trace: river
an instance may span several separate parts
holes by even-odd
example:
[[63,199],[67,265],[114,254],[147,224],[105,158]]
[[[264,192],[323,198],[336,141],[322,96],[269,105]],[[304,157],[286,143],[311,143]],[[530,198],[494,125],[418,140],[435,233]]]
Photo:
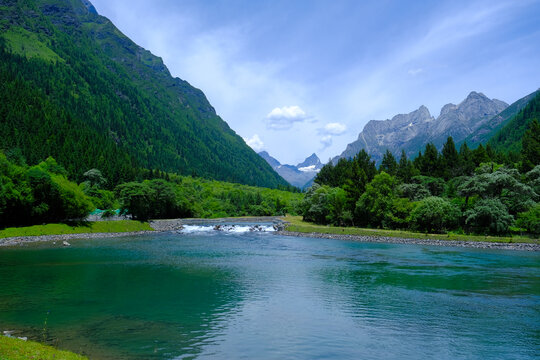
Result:
[[289,237],[265,232],[214,231],[193,226],[182,233],[166,233],[120,238],[74,240],[69,248],[50,243],[0,250],[0,330],[17,330],[19,334],[99,359],[441,359],[536,359],[540,349],[540,256],[537,252],[506,251],[412,245],[365,243],[326,239]]

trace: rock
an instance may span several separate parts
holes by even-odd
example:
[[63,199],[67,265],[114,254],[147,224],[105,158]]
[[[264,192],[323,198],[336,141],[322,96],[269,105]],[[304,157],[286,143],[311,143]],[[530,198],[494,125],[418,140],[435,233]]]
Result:
[[71,244],[67,241],[64,240],[63,243],[64,246],[71,246]]
[[12,334],[15,332],[11,330],[5,330],[7,331],[3,331],[3,335],[8,337],[12,337]]
[[419,150],[423,151],[426,144],[432,141],[439,150],[446,140],[448,136],[452,136],[456,144],[463,140],[485,124],[506,108],[508,104],[496,99],[490,99],[483,94],[472,91],[459,105],[448,104],[443,107],[438,117],[434,118],[426,107],[422,106],[416,110],[407,114],[399,114],[388,120],[372,120],[367,123],[355,142],[349,144],[343,153],[331,160],[335,164],[341,158],[352,158],[363,148],[378,165],[387,149],[399,159],[401,155],[401,149],[405,150],[408,158],[417,154]]
[[25,341],[29,340],[28,339],[25,335],[24,337],[16,337],[19,339]]

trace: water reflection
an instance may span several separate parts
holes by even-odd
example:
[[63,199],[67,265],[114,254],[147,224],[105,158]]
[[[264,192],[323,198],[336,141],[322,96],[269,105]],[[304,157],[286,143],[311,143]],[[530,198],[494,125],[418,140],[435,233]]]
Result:
[[92,358],[136,359],[239,358],[253,359],[300,358],[380,359],[457,358],[533,358],[539,345],[538,332],[540,293],[540,255],[528,253],[473,250],[390,244],[368,244],[322,239],[285,237],[266,233],[242,233],[211,231],[74,242],[71,248],[15,249],[0,252],[0,312],[0,326],[17,327],[36,338],[42,337],[45,312],[50,309],[46,335],[50,339],[59,339],[58,346],[90,354]]

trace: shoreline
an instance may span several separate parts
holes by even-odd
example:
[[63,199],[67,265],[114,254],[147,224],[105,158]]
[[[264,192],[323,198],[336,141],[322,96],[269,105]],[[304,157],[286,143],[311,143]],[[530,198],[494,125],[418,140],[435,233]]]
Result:
[[47,235],[25,236],[2,238],[0,240],[0,247],[12,247],[41,242],[53,242],[58,241],[63,246],[62,242],[67,240],[80,239],[107,238],[111,238],[129,236],[151,234],[161,232],[159,231],[136,231],[132,232],[120,232],[98,233],[81,233],[67,234]]
[[525,251],[540,251],[540,244],[530,243],[508,243],[481,241],[442,240],[432,239],[425,239],[405,238],[382,236],[350,235],[345,235],[322,233],[313,232],[307,233],[282,230],[274,232],[279,235],[312,238],[319,238],[362,242],[375,243],[409,244],[416,245],[442,246],[453,247],[461,247],[483,249],[510,250]]
[[272,223],[278,225],[278,230],[272,233],[277,235],[341,240],[374,243],[410,244],[417,245],[460,247],[483,249],[512,250],[523,251],[540,251],[540,243],[510,243],[482,241],[445,240],[431,239],[409,238],[375,235],[347,235],[313,232],[298,232],[286,230],[287,219],[277,216],[261,217],[224,218],[208,219],[195,218],[183,219],[172,219],[154,220],[149,222],[150,227],[155,230],[148,231],[85,233],[27,236],[0,238],[0,247],[13,247],[42,242],[60,242],[59,246],[62,246],[64,241],[76,239],[113,238],[161,233],[181,230],[184,225],[200,225],[233,222]]

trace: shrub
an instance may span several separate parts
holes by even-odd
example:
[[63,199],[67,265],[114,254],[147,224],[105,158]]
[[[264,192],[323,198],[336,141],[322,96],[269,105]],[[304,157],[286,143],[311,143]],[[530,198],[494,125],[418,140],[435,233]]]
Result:
[[465,212],[465,222],[475,233],[486,233],[499,235],[508,233],[510,224],[512,225],[514,218],[509,214],[505,205],[499,199],[483,199],[476,202],[473,208]]
[[524,228],[530,233],[536,235],[540,235],[540,202],[528,211],[523,213],[518,214],[516,225],[522,228]]
[[411,215],[411,220],[414,227],[420,230],[429,232],[431,231],[440,232],[453,227],[457,224],[460,216],[460,211],[449,201],[439,197],[429,197],[417,203],[419,204],[413,211]]

